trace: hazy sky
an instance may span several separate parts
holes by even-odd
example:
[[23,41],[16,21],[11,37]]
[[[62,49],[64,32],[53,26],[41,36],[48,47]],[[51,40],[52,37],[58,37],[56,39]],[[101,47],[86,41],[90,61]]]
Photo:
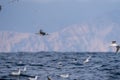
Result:
[[[21,0],[17,1],[11,0],[0,0],[0,5],[2,5],[2,9],[0,12],[0,31],[10,31],[21,32],[25,32],[36,33],[34,32],[39,31],[40,28],[48,32],[53,32],[68,26],[76,24],[86,23],[96,19],[101,19],[101,17],[108,17],[112,15],[112,17],[116,19],[116,15],[120,15],[115,12],[120,12],[120,0]],[[117,18],[120,22],[120,20],[117,16]],[[14,1],[15,2],[10,2],[10,1]],[[114,14],[111,14],[112,13]]]

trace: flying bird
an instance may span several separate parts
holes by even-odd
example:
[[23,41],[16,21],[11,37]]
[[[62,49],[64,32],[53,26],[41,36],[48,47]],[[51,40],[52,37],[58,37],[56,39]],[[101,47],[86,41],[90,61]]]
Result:
[[40,35],[44,36],[49,34],[45,32],[40,29],[39,33],[35,33]]
[[112,41],[111,45],[109,46],[114,47],[116,47],[116,52],[117,54],[120,48],[120,45],[117,44],[116,41]]
[[91,56],[87,57],[83,63],[84,63],[84,64],[89,62],[91,58]]

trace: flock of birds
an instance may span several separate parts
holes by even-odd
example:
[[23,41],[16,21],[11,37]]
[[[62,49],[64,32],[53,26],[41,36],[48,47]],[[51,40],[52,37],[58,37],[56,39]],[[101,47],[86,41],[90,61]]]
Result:
[[[117,44],[116,41],[112,41],[112,44],[111,42],[110,47],[116,47],[116,52],[117,54],[120,48],[120,45]],[[40,29],[39,33],[35,33],[41,35],[42,36],[49,35],[49,34]]]
[[[11,76],[21,76],[23,72],[26,72],[27,68],[25,65],[24,69],[22,69],[18,68],[18,69],[10,73]],[[27,80],[38,80],[38,76],[31,76],[27,78],[29,79]],[[52,79],[48,76],[47,75],[47,80],[51,80]],[[0,80],[1,80],[1,79],[0,78]]]
[[[22,72],[25,72],[26,71],[26,67],[25,65],[24,69],[19,69],[16,71],[9,73],[13,76],[20,76]],[[116,41],[112,41],[112,44],[111,42],[110,47],[115,47],[116,48],[116,52],[114,53],[118,53],[118,52],[120,49],[120,45],[118,45]],[[48,35],[50,35],[42,30],[41,30],[37,33],[36,34],[43,36]],[[83,62],[83,64],[88,63],[90,60],[92,56],[88,56]],[[38,76],[33,76],[35,77],[29,77],[28,80],[37,80],[38,78]],[[61,74],[60,76],[64,78],[68,78],[69,76],[69,74]],[[48,75],[47,78],[48,80],[52,80]],[[0,12],[2,9],[2,5],[0,5]],[[17,0],[13,0],[10,2],[19,1]],[[61,65],[61,64],[60,63],[60,65]]]
[[[15,76],[19,76],[23,73],[21,72],[25,72],[27,70],[25,65],[24,69],[22,69],[18,68],[17,70],[10,73],[10,75]],[[110,47],[115,47],[116,48],[116,52],[114,53],[118,53],[118,52],[120,48],[120,44],[119,46],[116,41],[112,41],[112,44],[111,42]],[[38,33],[34,33],[41,36],[50,35],[42,30],[41,29]],[[88,56],[83,62],[83,64],[85,64],[89,62],[92,57],[93,56]],[[31,76],[27,79],[30,80],[38,80],[38,76]],[[67,74],[60,74],[62,75],[58,75],[63,78],[67,78],[71,75]],[[58,65],[62,67],[62,62],[58,62]],[[47,80],[53,80],[48,76],[47,76]],[[75,59],[74,62],[77,62],[77,59]],[[48,74],[49,74],[47,70],[45,70]],[[22,63],[21,61],[20,63]]]
[[[22,72],[25,72],[27,70],[25,65],[24,69],[18,69],[17,71],[13,72],[11,72],[11,75],[16,76],[20,76]],[[114,53],[118,53],[118,52],[120,48],[120,46],[115,42],[117,41],[112,41],[112,44],[111,42],[110,47],[116,47],[116,52]],[[89,62],[92,56],[88,56],[83,62],[83,64],[85,64]],[[33,77],[29,77],[28,80],[38,80],[38,76],[31,76]],[[60,77],[65,78],[67,78],[71,75],[67,74],[61,74]],[[43,32],[41,29],[39,33],[36,34],[39,34],[43,36],[45,35],[49,35],[48,34],[44,32]],[[62,68],[62,62],[58,62],[58,66],[59,64]],[[48,76],[47,76],[47,80],[53,80]],[[74,62],[77,62],[77,59],[75,59]],[[49,74],[48,71],[47,73]],[[46,69],[45,71],[47,71]]]
[[[25,67],[22,69],[18,68],[18,69],[10,73],[11,76],[21,76],[23,72],[26,72],[27,70],[27,66],[23,66]],[[28,77],[28,80],[38,80],[38,77],[40,76],[35,75],[37,76],[32,76]],[[60,74],[59,76],[62,78],[69,78],[70,74]],[[89,62],[91,58],[91,56],[88,56],[83,62],[83,64],[85,64]],[[59,67],[62,67],[62,62],[59,62],[57,63]],[[53,80],[48,76],[47,76],[47,80]],[[77,61],[77,59],[76,59],[72,62],[76,63]],[[49,73],[46,69],[42,69],[45,70],[47,73],[48,75]],[[22,64],[22,63],[21,62],[21,64]]]
[[18,76],[22,73],[20,72],[25,72],[27,70],[25,65],[24,69],[22,69],[18,68],[17,71],[10,72],[12,73],[10,74],[14,76]]
[[[120,45],[117,44],[116,41],[112,41],[112,44],[109,46],[114,47],[116,47],[116,52],[117,54],[120,48]],[[44,33],[41,29],[39,33],[35,33],[41,35],[43,36],[48,35],[49,35],[49,34],[45,32]],[[12,3],[16,1],[20,1],[18,0],[11,0],[10,3]],[[2,5],[0,3],[0,12],[2,9]]]
[[[116,52],[117,54],[120,48],[120,45],[117,44],[116,41],[112,41],[112,44],[109,46],[114,47],[116,47]],[[49,34],[41,30],[38,32],[40,33],[36,33],[36,34],[44,36],[46,35],[50,35]],[[16,1],[20,1],[18,0],[11,0],[10,3],[12,3]],[[0,12],[2,9],[2,5],[0,5]]]

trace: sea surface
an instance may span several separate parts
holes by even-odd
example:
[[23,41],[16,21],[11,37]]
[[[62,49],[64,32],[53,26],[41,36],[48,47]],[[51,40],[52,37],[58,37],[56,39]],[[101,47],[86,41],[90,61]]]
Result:
[[[0,80],[29,80],[30,77],[38,76],[37,80],[48,80],[47,77],[48,77],[52,80],[120,80],[120,55],[119,53],[117,54],[110,52],[105,53],[99,52],[60,52],[35,52],[37,53],[29,52],[16,52],[12,53],[0,53]],[[19,76],[15,76],[11,74],[13,71],[20,69],[21,71],[21,73]],[[84,61],[88,58],[89,57],[88,63]],[[26,67],[26,71],[22,71],[24,68],[25,67]]]

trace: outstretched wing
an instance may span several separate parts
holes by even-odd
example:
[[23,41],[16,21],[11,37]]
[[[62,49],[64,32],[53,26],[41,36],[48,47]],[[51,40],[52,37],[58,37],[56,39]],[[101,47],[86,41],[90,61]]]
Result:
[[120,46],[116,46],[116,53],[119,51],[120,47]]
[[43,37],[44,36],[49,34],[45,32],[41,30],[40,29],[40,33]]

